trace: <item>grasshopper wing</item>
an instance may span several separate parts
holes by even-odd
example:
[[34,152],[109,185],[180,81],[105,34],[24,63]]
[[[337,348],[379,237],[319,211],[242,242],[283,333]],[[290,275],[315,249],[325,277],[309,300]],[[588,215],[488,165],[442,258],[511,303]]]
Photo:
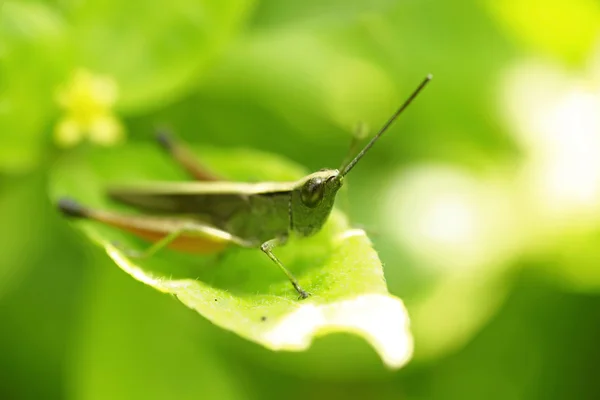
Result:
[[130,205],[145,211],[163,214],[190,214],[206,217],[218,226],[235,214],[246,211],[251,213],[252,200],[257,197],[270,196],[291,190],[293,183],[246,183],[224,182],[161,182],[148,184],[122,186],[110,188],[108,194],[114,199],[125,204]]

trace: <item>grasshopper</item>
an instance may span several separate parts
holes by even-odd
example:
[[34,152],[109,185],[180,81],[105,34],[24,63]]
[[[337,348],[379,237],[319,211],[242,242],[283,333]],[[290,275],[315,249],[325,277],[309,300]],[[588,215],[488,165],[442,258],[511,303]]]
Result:
[[127,231],[152,243],[144,252],[125,251],[132,259],[149,257],[167,246],[175,250],[207,254],[223,251],[229,244],[249,248],[260,248],[285,274],[302,300],[309,296],[294,276],[274,254],[273,249],[286,243],[291,233],[301,237],[311,236],[319,231],[325,223],[332,210],[337,192],[342,186],[345,177],[429,82],[433,76],[428,75],[417,88],[355,157],[339,169],[322,169],[294,182],[272,182],[244,183],[221,181],[218,177],[197,161],[189,150],[164,133],[156,137],[162,146],[197,182],[163,182],[109,188],[108,193],[111,198],[155,215],[127,215],[86,207],[69,198],[61,198],[56,206],[68,217],[91,219]]

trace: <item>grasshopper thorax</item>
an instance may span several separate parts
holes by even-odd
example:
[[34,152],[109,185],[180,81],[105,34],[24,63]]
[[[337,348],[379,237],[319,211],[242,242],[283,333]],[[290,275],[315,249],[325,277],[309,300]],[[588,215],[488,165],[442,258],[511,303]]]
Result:
[[292,192],[290,203],[290,220],[292,230],[302,236],[309,236],[319,231],[326,221],[333,207],[335,201],[335,197],[342,184],[343,179],[338,170],[332,169],[325,169],[309,175],[297,182]]

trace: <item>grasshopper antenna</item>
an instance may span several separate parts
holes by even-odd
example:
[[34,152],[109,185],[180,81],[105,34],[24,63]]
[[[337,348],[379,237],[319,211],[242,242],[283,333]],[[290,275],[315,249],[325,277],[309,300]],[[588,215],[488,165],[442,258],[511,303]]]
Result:
[[432,74],[428,74],[426,78],[421,83],[417,88],[402,105],[390,118],[379,131],[359,153],[347,164],[343,167],[341,173],[338,175],[339,179],[343,178],[358,162],[388,129],[397,118],[412,102],[417,96],[431,80],[433,78]]

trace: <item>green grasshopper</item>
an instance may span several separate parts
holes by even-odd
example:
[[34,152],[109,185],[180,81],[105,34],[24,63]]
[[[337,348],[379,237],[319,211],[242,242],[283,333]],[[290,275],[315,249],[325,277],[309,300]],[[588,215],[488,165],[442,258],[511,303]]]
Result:
[[344,178],[433,77],[429,74],[417,88],[359,153],[340,169],[323,169],[294,182],[277,182],[243,183],[222,181],[194,159],[192,153],[165,134],[158,134],[158,141],[176,161],[199,182],[168,182],[110,188],[108,194],[115,200],[148,212],[158,213],[151,216],[126,215],[84,207],[72,199],[63,198],[58,201],[58,207],[66,216],[92,219],[132,233],[154,244],[142,252],[127,251],[127,256],[139,258],[149,257],[167,246],[176,250],[208,254],[221,251],[230,244],[248,248],[260,248],[286,275],[302,299],[307,298],[308,294],[293,275],[273,253],[274,248],[286,243],[291,232],[303,238],[317,233],[325,223],[332,210],[337,192],[341,188]]

